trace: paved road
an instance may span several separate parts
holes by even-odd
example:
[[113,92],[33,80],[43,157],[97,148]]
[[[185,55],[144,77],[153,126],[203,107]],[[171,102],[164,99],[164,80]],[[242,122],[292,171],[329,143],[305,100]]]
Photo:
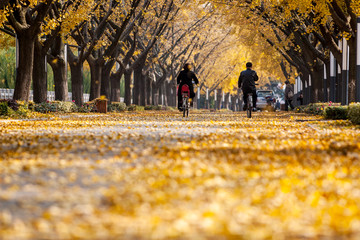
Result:
[[132,239],[240,239],[289,239],[346,236],[355,239],[359,237],[360,221],[360,130],[346,121],[325,121],[311,116],[280,113],[259,113],[251,120],[238,113],[212,113],[198,112],[186,120],[176,113],[159,112],[104,115],[68,115],[56,116],[50,119],[19,121],[0,120],[0,239],[117,239],[121,238]]

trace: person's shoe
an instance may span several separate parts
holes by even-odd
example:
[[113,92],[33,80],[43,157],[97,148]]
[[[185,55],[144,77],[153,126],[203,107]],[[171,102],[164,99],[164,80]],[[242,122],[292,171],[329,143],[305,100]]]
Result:
[[243,111],[246,111],[247,109],[247,105],[244,105],[243,107]]
[[179,107],[178,109],[181,113],[183,111],[182,107]]
[[257,108],[255,106],[252,111],[255,112],[257,111]]

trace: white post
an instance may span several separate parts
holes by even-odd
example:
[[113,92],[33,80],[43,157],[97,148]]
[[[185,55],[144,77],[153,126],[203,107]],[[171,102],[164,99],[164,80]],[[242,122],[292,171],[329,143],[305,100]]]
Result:
[[198,87],[197,94],[197,108],[200,109],[200,95],[201,97],[200,91],[200,87]]
[[330,55],[330,97],[329,95],[330,101],[335,102],[335,94],[336,76],[336,61],[334,56],[331,52]]
[[323,83],[324,99],[326,103],[328,100],[328,94],[327,79],[327,68],[325,63],[324,66],[324,72]]
[[229,94],[229,100],[228,109],[230,109],[231,111],[232,107],[231,94],[230,92]]
[[217,107],[217,91],[215,88],[214,93],[214,108],[216,111]]

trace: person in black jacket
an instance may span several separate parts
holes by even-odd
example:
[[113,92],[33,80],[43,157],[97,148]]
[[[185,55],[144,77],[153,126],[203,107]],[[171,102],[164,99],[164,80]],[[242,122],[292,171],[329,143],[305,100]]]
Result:
[[285,91],[285,111],[288,111],[289,109],[289,105],[292,111],[294,108],[293,104],[292,103],[294,96],[294,89],[289,80],[286,80],[285,82],[286,86]]
[[256,111],[257,96],[255,82],[259,80],[259,78],[257,74],[253,69],[252,71],[252,63],[248,62],[246,65],[247,70],[241,72],[238,83],[238,87],[242,89],[243,93],[244,107],[244,111],[246,111],[247,110],[248,94],[252,93],[253,105],[254,110]]
[[299,101],[301,106],[304,105],[304,101],[303,98],[304,100],[303,91],[300,91],[299,96],[298,95],[297,101]]
[[195,95],[193,83],[193,80],[195,84],[199,84],[199,83],[198,79],[193,71],[191,71],[192,67],[192,65],[188,63],[184,65],[184,70],[180,72],[177,78],[177,84],[179,85],[178,90],[178,109],[181,110],[182,110],[182,99],[181,90],[183,85],[188,85],[190,90],[190,97],[192,100],[195,96]]

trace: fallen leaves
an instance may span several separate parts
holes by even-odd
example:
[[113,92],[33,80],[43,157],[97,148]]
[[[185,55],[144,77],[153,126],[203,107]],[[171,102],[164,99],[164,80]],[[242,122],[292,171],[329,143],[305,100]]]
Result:
[[170,238],[201,239],[227,238],[260,239],[273,238],[278,239],[332,237],[344,235],[355,239],[360,236],[360,144],[360,131],[345,121],[324,121],[312,116],[277,113],[259,113],[252,120],[239,113],[218,113],[214,114],[196,113],[186,120],[173,113],[152,113],[93,115],[65,115],[52,119],[33,121],[0,121],[1,142],[0,177],[0,237],[4,239],[21,238],[25,239],[42,238],[52,239],[71,238],[87,239],[92,238],[166,239]]

